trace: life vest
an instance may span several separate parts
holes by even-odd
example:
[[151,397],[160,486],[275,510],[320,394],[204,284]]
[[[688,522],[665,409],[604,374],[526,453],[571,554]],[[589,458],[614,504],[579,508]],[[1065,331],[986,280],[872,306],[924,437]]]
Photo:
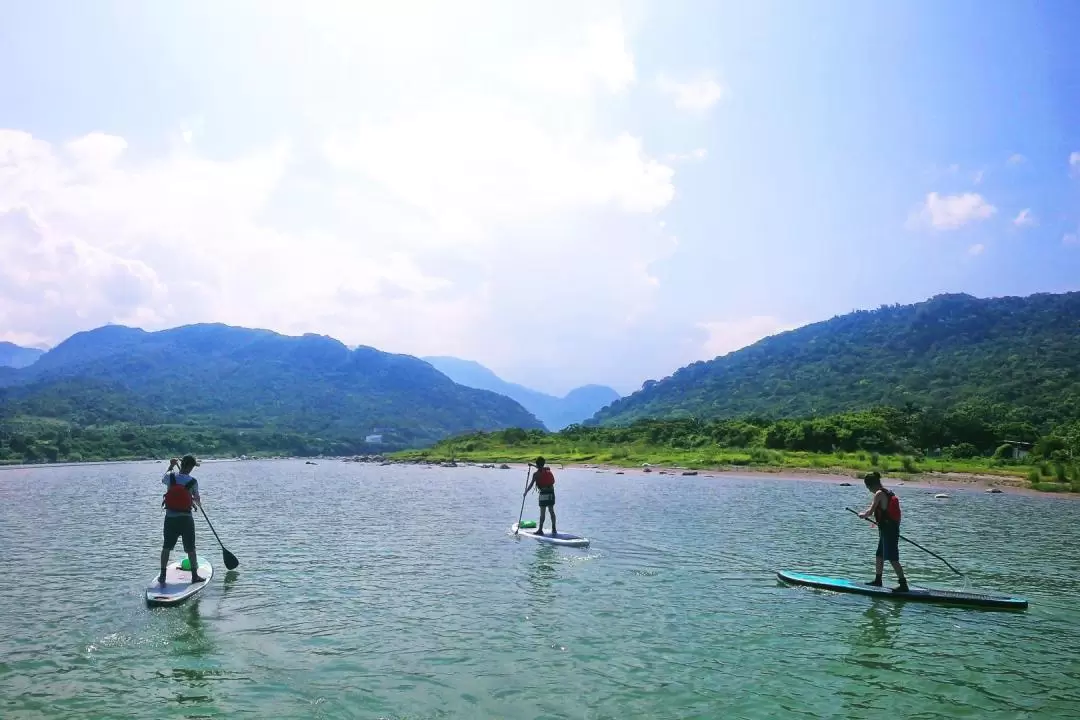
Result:
[[884,522],[900,525],[902,515],[899,498],[891,491],[883,488],[884,492],[888,495],[889,499],[888,506],[886,511],[882,511],[876,503],[874,509],[875,519],[879,525]]
[[177,477],[175,473],[169,473],[170,481],[166,492],[163,497],[162,507],[168,510],[183,512],[191,512],[193,504],[193,499],[191,491],[191,487],[196,483],[194,478],[187,483],[181,484],[177,482]]
[[555,478],[550,468],[545,467],[537,470],[537,477],[535,483],[538,490],[541,490],[553,488],[555,483]]

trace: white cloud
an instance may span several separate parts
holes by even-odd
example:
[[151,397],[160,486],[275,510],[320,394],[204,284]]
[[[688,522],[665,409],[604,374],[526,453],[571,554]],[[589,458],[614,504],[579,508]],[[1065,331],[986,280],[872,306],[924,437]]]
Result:
[[985,176],[985,170],[979,170],[972,173],[972,180],[973,184],[977,185],[981,184]]
[[1070,154],[1069,159],[1070,170],[1074,173],[1080,172],[1080,151],[1075,151]]
[[971,256],[978,256],[984,253],[985,249],[985,245],[980,243],[971,245],[968,249],[968,254]]
[[1015,227],[1028,227],[1035,226],[1037,222],[1036,218],[1031,213],[1030,209],[1022,209],[1012,221]]
[[662,75],[658,77],[656,83],[657,87],[662,93],[672,96],[676,107],[680,109],[695,112],[701,112],[709,109],[726,96],[727,92],[724,87],[707,74],[702,75],[685,81],[677,81]]
[[748,346],[766,337],[799,327],[797,323],[785,322],[775,317],[758,315],[734,320],[715,321],[699,323],[699,327],[706,331],[707,337],[703,347],[705,357],[709,359],[735,351]]
[[589,93],[597,83],[609,93],[619,93],[627,89],[636,79],[633,56],[627,47],[624,28],[619,20],[613,19],[606,22],[593,25],[586,30],[584,41],[573,48],[559,47],[544,48],[525,58],[516,68],[516,78],[525,84],[539,89],[581,95]]
[[1007,164],[1014,166],[1022,164],[1026,162],[1026,158],[1023,154],[1015,153],[1007,159]]
[[1063,236],[1062,240],[1062,244],[1066,246],[1075,246],[1080,245],[1080,236],[1076,233],[1068,233]]
[[91,171],[102,171],[106,170],[116,163],[127,148],[127,142],[122,138],[98,132],[94,132],[67,143],[67,149],[77,167]]
[[996,213],[996,208],[985,200],[979,193],[969,193],[942,196],[932,191],[909,219],[909,226],[927,225],[938,230],[953,230],[970,223],[987,219]]
[[516,108],[472,98],[441,109],[430,110],[386,124],[361,126],[347,136],[333,137],[326,145],[327,158],[341,169],[373,179],[411,205],[424,210],[457,241],[463,233],[477,239],[499,222],[523,221],[541,215],[590,207],[614,207],[628,212],[649,213],[665,207],[673,197],[672,169],[646,156],[640,139],[624,133],[611,138],[559,136]]
[[670,153],[665,156],[666,161],[677,163],[682,162],[702,162],[707,158],[708,154],[707,149],[703,148],[697,148],[693,150],[685,153]]
[[[397,352],[462,355],[511,371],[522,368],[557,385],[598,380],[635,387],[648,369],[686,351],[679,343],[695,336],[693,325],[659,317],[653,308],[660,281],[651,266],[676,251],[677,243],[658,217],[675,196],[674,160],[652,156],[644,139],[598,118],[603,101],[633,85],[633,59],[618,16],[567,4],[548,22],[540,10],[524,20],[509,12],[522,48],[495,31],[475,41],[504,43],[475,67],[453,53],[443,33],[414,28],[410,17],[357,15],[356,22],[326,22],[326,46],[389,68],[393,91],[376,111],[353,103],[356,93],[323,93],[319,99],[342,100],[302,134],[230,154],[204,130],[203,118],[179,126],[157,154],[129,138],[95,132],[55,145],[20,131],[0,131],[0,326],[7,337],[51,345],[78,330],[118,321],[155,329],[193,322],[216,321],[293,333],[316,332]],[[642,328],[669,339],[647,358],[633,351]],[[446,10],[440,17],[451,27],[472,22]],[[635,359],[612,370],[612,353]],[[432,67],[442,70],[437,88],[431,85]],[[474,83],[468,70],[491,71]],[[689,153],[688,162],[705,158],[703,149]]]

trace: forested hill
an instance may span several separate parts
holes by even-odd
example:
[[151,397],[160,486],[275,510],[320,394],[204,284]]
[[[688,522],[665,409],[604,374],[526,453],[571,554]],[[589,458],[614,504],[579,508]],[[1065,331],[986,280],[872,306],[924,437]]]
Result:
[[388,447],[415,446],[461,432],[512,427],[540,428],[540,422],[517,403],[495,393],[460,386],[418,358],[361,347],[351,351],[333,338],[314,335],[291,337],[268,331],[217,325],[194,325],[153,333],[121,326],[108,326],[72,336],[25,369],[0,372],[0,421],[9,425],[31,419],[54,420],[80,427],[104,427],[117,424],[176,425],[213,429],[276,431],[323,439],[340,439],[353,448],[368,434],[379,433]]
[[39,349],[22,347],[9,342],[0,341],[0,367],[22,368],[32,364],[45,352]]
[[1080,417],[1080,292],[986,299],[960,294],[940,295],[922,303],[855,312],[773,336],[746,348],[712,360],[691,364],[663,380],[646,382],[642,389],[599,411],[591,423],[620,424],[643,418],[697,417],[703,419],[756,415],[777,418],[817,416],[881,406],[905,407],[974,408],[995,419],[1029,422],[1043,428]]

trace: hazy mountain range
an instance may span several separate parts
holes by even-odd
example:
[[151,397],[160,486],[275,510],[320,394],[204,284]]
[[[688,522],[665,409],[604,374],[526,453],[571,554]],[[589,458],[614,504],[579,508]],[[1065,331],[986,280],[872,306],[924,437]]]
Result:
[[613,388],[592,384],[576,388],[561,398],[534,390],[522,385],[505,381],[488,368],[476,362],[447,356],[435,356],[422,358],[455,381],[465,386],[493,391],[515,400],[543,422],[549,430],[559,430],[569,425],[582,422],[590,418],[598,411],[618,399],[620,395]]

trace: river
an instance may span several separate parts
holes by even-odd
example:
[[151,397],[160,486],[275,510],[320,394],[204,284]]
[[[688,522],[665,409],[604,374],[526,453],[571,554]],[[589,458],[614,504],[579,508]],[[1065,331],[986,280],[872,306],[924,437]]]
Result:
[[[1054,498],[951,490],[944,501],[925,488],[897,487],[905,510],[904,532],[966,572],[970,589],[1025,595],[1032,604],[1026,612],[1002,612],[895,602],[783,586],[773,571],[792,568],[863,580],[871,576],[876,533],[843,508],[868,503],[866,489],[804,479],[653,475],[556,469],[560,530],[589,536],[589,549],[556,548],[507,535],[520,509],[523,469],[439,468],[294,461],[207,462],[197,469],[207,511],[224,544],[242,563],[226,574],[217,543],[202,518],[197,519],[198,547],[216,566],[212,584],[182,607],[149,609],[141,594],[156,571],[161,529],[161,463],[0,469],[0,557],[6,589],[0,595],[0,718],[151,718],[176,717],[327,718],[1062,718],[1080,714],[1080,504]],[[966,584],[937,560],[903,543],[902,558],[912,583],[962,589]],[[526,518],[538,518],[534,494],[526,502]]]

